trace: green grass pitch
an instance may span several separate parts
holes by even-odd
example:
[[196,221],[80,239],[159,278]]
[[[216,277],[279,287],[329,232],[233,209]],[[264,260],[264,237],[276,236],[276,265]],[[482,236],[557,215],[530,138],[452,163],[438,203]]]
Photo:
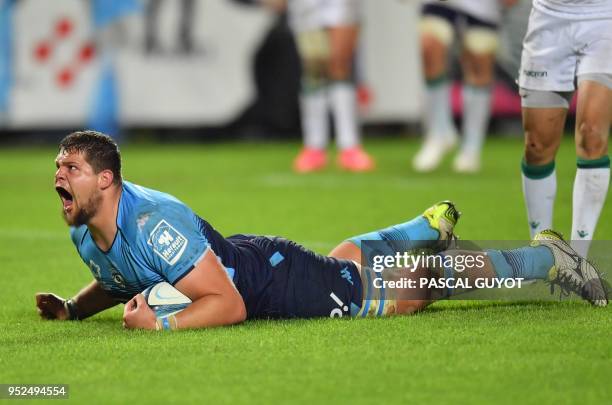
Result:
[[[0,182],[2,186],[0,236],[2,289],[0,311],[0,383],[45,383],[70,384],[70,400],[91,403],[161,402],[182,400],[203,403],[428,403],[446,401],[450,403],[604,403],[612,398],[612,310],[592,308],[582,302],[542,303],[443,302],[416,316],[389,319],[339,320],[250,321],[237,327],[167,333],[122,330],[120,306],[82,322],[39,321],[34,304],[34,292],[47,290],[68,298],[91,279],[76,253],[60,216],[60,205],[53,186],[55,148],[0,150]],[[487,143],[483,173],[472,176],[454,175],[447,165],[434,174],[416,175],[409,166],[418,145],[415,140],[370,139],[367,145],[380,164],[376,173],[361,175],[342,173],[333,167],[317,175],[299,176],[288,171],[298,143],[248,143],[176,146],[128,146],[123,149],[125,178],[134,182],[173,193],[226,235],[239,232],[281,235],[298,241],[320,252],[326,252],[344,238],[412,218],[433,202],[452,198],[464,213],[456,232],[465,239],[528,239],[519,172],[522,141],[515,139],[494,138]],[[554,218],[558,229],[568,235],[571,222],[571,189],[575,170],[573,144],[569,138],[563,143],[557,162],[559,189]],[[612,212],[609,201],[602,215],[596,237],[612,241]]]

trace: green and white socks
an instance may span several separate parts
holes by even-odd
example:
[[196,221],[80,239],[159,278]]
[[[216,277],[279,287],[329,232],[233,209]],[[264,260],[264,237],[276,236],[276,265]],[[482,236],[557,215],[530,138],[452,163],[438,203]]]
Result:
[[[610,160],[608,155],[594,160],[577,159],[577,169],[573,191],[573,206],[571,240],[572,248],[583,257],[587,256],[591,241],[608,192],[610,177]],[[529,165],[523,159],[522,166],[522,183],[528,218],[531,238],[538,232],[552,227],[554,201],[556,196],[557,184],[554,161],[545,165]]]
[[577,169],[573,191],[573,212],[572,219],[571,244],[573,249],[582,256],[587,255],[594,232],[607,195],[610,178],[610,160],[607,155],[601,158],[592,160],[578,159],[577,164]]
[[554,161],[548,164],[542,165],[528,165],[524,159],[521,166],[522,170],[522,184],[524,197],[526,206],[531,240],[539,232],[543,230],[552,228],[554,202],[556,197],[557,183]]

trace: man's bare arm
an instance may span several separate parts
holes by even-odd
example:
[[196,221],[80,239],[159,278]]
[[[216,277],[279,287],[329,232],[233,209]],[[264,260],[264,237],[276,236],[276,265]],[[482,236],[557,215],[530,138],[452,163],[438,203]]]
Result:
[[[174,317],[175,322],[172,328],[202,328],[236,324],[245,320],[247,313],[243,299],[228,276],[225,270],[212,250],[209,250],[193,270],[176,284],[176,288],[191,299],[193,303]],[[127,303],[124,309],[124,326],[128,328],[135,328],[156,329],[156,323],[155,313],[148,307],[144,298],[141,294],[137,294],[134,298]]]
[[74,303],[80,319],[84,319],[95,314],[117,305],[118,302],[107,293],[98,282],[94,280],[94,281],[85,287],[72,299]]
[[192,304],[176,316],[180,328],[197,328],[229,325],[243,322],[246,318],[246,309],[242,297],[230,280],[225,270],[212,250],[209,250],[200,263],[190,273],[177,283],[175,287],[193,300]]
[[86,286],[74,297],[66,304],[66,300],[52,293],[36,293],[36,303],[40,316],[46,319],[56,319],[60,320],[79,319],[84,319],[97,313],[116,305],[117,303],[101,286],[96,280]]

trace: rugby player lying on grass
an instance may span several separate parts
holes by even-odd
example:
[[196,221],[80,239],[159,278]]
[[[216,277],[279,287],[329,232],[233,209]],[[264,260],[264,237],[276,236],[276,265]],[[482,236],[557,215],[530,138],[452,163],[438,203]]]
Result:
[[[433,247],[450,239],[459,215],[452,203],[446,202],[435,205],[413,220],[344,241],[327,256],[318,255],[286,239],[251,235],[235,235],[224,239],[211,225],[174,197],[124,181],[121,176],[121,159],[117,146],[110,137],[93,131],[72,133],[61,142],[56,162],[55,186],[63,205],[63,215],[70,228],[71,237],[81,258],[90,269],[95,280],[85,287],[72,299],[66,300],[49,293],[36,294],[36,306],[44,319],[83,319],[120,303],[125,303],[123,320],[125,328],[197,328],[236,324],[251,318],[306,318],[349,314],[355,316],[406,314],[421,310],[437,297],[428,291],[417,299],[377,300],[368,287],[369,270],[361,267],[361,242],[367,240],[402,241],[420,241],[422,248]],[[528,279],[547,279],[599,306],[608,305],[599,275],[593,267],[580,257],[553,231],[539,234],[537,245],[509,251],[487,251],[486,265],[481,274],[489,277],[524,277]],[[193,301],[191,305],[168,320],[158,320],[140,292],[161,281],[167,281]]]

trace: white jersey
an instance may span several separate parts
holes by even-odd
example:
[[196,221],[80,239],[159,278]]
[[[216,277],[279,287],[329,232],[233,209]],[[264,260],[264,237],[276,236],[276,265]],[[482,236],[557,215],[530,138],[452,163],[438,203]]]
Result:
[[297,32],[312,31],[330,27],[348,25],[353,25],[359,23],[361,0],[288,0],[288,5],[289,23],[293,30]]
[[425,3],[434,4],[439,6],[451,8],[469,15],[489,23],[498,24],[500,23],[502,15],[502,6],[499,0],[449,0],[445,1],[435,0],[425,0]]
[[591,19],[612,18],[612,0],[533,0],[533,7],[544,13],[561,18],[576,20],[574,19]]

